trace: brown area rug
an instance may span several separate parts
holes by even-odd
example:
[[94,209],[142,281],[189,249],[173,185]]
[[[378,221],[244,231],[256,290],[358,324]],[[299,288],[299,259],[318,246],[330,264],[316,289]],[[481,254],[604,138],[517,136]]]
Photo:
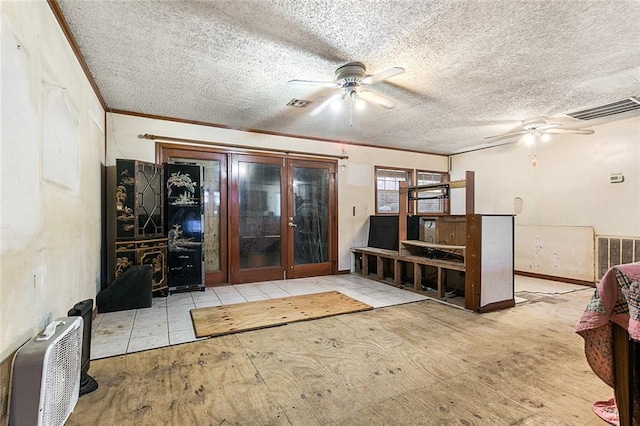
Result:
[[228,305],[194,309],[190,310],[196,337],[202,337],[215,336],[269,327],[300,321],[320,318],[347,313],[363,311],[374,309],[370,306],[336,291],[320,293]]

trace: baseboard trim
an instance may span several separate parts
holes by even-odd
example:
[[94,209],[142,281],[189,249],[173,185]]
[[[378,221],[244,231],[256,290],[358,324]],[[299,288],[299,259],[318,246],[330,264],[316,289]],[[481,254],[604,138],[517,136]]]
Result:
[[518,275],[530,277],[549,280],[572,284],[581,285],[591,287],[595,287],[597,283],[585,280],[581,280],[570,278],[548,275],[516,270],[513,274]]
[[349,274],[352,272],[349,270],[338,270],[337,272],[338,276],[340,274]]

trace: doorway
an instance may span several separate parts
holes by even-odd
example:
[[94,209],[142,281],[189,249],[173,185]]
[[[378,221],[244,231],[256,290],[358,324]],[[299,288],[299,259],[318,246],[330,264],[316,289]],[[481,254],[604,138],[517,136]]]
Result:
[[337,210],[335,204],[336,197],[335,190],[335,163],[318,162],[294,160],[288,162],[288,173],[289,201],[287,218],[289,259],[291,259],[287,276],[291,278],[324,275],[335,273],[336,255],[332,251],[335,247],[337,239],[337,233],[333,235],[337,230]]
[[205,220],[204,229],[206,286],[297,278],[337,273],[337,213],[336,160],[290,158],[270,155],[229,153],[221,151],[209,151],[199,147],[158,144],[158,161],[190,162],[204,166]]

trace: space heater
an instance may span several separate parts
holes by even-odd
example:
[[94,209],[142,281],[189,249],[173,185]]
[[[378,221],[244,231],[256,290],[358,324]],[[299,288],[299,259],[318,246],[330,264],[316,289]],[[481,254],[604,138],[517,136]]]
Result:
[[93,299],[87,299],[77,303],[68,311],[67,316],[72,317],[78,316],[83,318],[83,332],[80,387],[79,396],[95,391],[98,387],[98,384],[92,377],[87,374],[90,366],[90,359],[92,324],[93,306]]
[[79,396],[83,331],[83,321],[81,317],[61,317],[52,322],[39,334],[30,340],[17,351],[13,361],[10,393],[9,397],[8,426],[34,425],[63,425],[75,407]]

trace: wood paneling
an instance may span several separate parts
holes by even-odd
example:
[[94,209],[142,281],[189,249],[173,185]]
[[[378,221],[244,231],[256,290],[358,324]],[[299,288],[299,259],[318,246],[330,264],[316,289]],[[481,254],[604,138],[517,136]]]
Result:
[[466,231],[465,216],[449,216],[447,217],[440,217],[436,218],[436,226],[437,244],[456,245],[462,246],[466,245]]

